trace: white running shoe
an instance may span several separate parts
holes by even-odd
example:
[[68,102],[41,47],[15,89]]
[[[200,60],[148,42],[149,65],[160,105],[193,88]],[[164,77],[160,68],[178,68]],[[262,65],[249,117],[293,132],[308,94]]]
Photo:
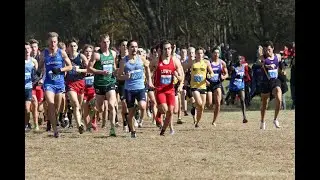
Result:
[[136,121],[139,121],[135,119],[134,122],[134,126],[137,127],[138,127],[138,122]]
[[266,126],[266,123],[261,121],[260,128],[260,129],[265,130]]
[[152,116],[149,110],[147,111],[147,115],[150,119]]
[[274,120],[273,122],[276,128],[280,128],[282,126],[279,125],[279,121],[278,120]]

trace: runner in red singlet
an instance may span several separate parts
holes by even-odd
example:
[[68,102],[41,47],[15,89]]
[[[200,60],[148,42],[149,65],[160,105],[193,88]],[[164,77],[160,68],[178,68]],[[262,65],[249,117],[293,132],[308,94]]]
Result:
[[[165,122],[161,130],[160,135],[164,135],[166,129],[172,120],[173,118],[173,112],[175,104],[175,91],[173,81],[174,74],[178,79],[182,78],[180,76],[184,73],[180,62],[176,57],[171,55],[172,50],[171,43],[167,41],[160,42],[160,47],[161,55],[157,61],[153,61],[150,67],[156,66],[154,78],[155,90],[155,95],[158,106],[158,111],[156,117],[156,121],[160,121],[161,114],[166,114]],[[170,126],[170,134],[174,134],[173,126]]]

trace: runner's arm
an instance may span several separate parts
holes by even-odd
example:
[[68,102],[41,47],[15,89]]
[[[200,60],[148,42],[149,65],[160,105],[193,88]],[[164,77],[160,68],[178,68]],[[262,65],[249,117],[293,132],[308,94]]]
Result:
[[229,74],[228,76],[228,72],[226,64],[223,60],[221,60],[222,64],[222,70],[223,70],[222,72],[222,76],[221,77],[223,81],[225,79],[228,78]]
[[213,72],[212,68],[209,61],[207,60],[205,60],[205,61],[207,65],[207,69],[210,74],[210,79],[212,77],[214,73]]
[[62,55],[61,53],[63,60],[64,58],[65,63],[65,67],[64,67],[60,69],[62,73],[63,72],[66,72],[72,70],[72,67],[71,62],[68,56],[65,51],[61,51]]
[[144,66],[146,74],[147,81],[149,86],[152,84],[152,80],[151,76],[150,65],[151,64],[150,61],[149,61],[144,58],[142,58],[142,59]]
[[125,60],[123,59],[121,59],[119,65],[119,67],[117,76],[119,80],[126,80],[130,78],[130,74],[124,74]]
[[[86,67],[88,66],[88,61],[86,57],[84,56],[86,55],[80,54],[81,61],[85,68]],[[79,69],[81,68],[75,70],[79,73],[87,73],[87,68],[83,69]]]
[[176,70],[178,73],[177,79],[181,82],[184,82],[184,77],[183,68],[181,64],[180,60],[174,57],[174,59],[173,57],[174,63]]
[[100,54],[98,53],[94,53],[91,58],[88,64],[87,71],[88,73],[99,74],[105,74],[103,70],[98,70],[93,67],[97,60],[98,62],[100,59]]

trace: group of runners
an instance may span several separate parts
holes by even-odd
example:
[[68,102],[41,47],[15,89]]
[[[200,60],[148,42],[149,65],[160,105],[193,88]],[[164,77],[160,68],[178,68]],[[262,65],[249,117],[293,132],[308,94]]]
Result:
[[[51,31],[48,35],[48,47],[41,51],[39,49],[39,42],[33,39],[25,43],[25,130],[33,129],[39,132],[39,124],[47,122],[47,131],[53,130],[54,137],[59,137],[59,128],[72,128],[73,118],[80,134],[86,131],[98,131],[97,121],[102,121],[102,127],[106,127],[106,121],[110,121],[109,136],[116,136],[116,130],[120,125],[120,118],[123,123],[123,130],[131,133],[132,138],[136,137],[136,127],[143,127],[143,120],[152,115],[153,123],[160,128],[160,135],[165,135],[167,128],[172,136],[175,132],[173,125],[173,113],[178,115],[177,124],[182,124],[182,111],[188,117],[187,106],[188,101],[192,103],[191,114],[193,118],[195,129],[200,126],[203,115],[204,109],[213,109],[212,125],[216,126],[220,111],[222,95],[222,83],[225,79],[230,78],[229,94],[232,99],[238,96],[241,104],[242,122],[247,123],[245,93],[246,64],[241,63],[241,58],[237,58],[232,66],[228,68],[226,63],[219,58],[221,51],[217,48],[212,49],[212,58],[205,57],[205,48],[180,47],[180,53],[176,55],[176,45],[168,41],[162,41],[152,47],[149,52],[139,47],[138,42],[134,40],[120,40],[118,53],[110,48],[110,38],[108,34],[101,34],[98,48],[86,43],[80,52],[78,40],[74,38],[64,43],[58,41],[58,34]],[[274,48],[272,42],[268,41],[261,47],[256,65],[259,72],[259,87],[261,94],[261,129],[266,129],[265,113],[270,97],[274,98],[275,104],[275,112],[273,122],[276,128],[280,128],[278,117],[282,100],[281,83],[277,75],[282,71],[279,67],[281,56],[273,52]],[[32,113],[33,127],[30,122]],[[117,117],[119,112],[122,118]]]

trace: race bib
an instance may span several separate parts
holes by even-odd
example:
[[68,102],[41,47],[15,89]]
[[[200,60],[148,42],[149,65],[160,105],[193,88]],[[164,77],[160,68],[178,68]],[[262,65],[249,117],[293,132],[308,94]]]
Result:
[[57,80],[59,76],[55,74],[54,75],[52,71],[47,72],[49,73],[49,76],[51,80]]
[[278,77],[278,69],[274,69],[272,70],[268,70],[269,77],[273,79]]
[[85,77],[85,84],[89,86],[92,86],[94,82],[94,76],[88,76],[90,77]]
[[103,71],[109,71],[107,72],[111,73],[113,72],[113,68],[112,64],[106,64],[108,65],[103,65]]
[[31,74],[32,73],[29,72],[25,73],[25,80],[31,79]]
[[203,79],[203,75],[197,74],[195,75],[194,76],[194,81],[197,82],[202,82],[204,78]]
[[161,84],[163,84],[167,85],[171,83],[172,81],[172,75],[161,75],[160,80]]
[[241,78],[242,77],[244,76],[244,72],[237,72],[237,76],[238,74]]
[[232,83],[238,87],[240,87],[242,84],[242,79],[235,78],[234,82]]
[[134,80],[138,79],[142,79],[143,77],[143,72],[140,68],[139,70],[135,70],[131,71],[130,78],[130,79]]
[[219,74],[214,73],[211,79],[213,83],[214,82],[218,82],[219,80]]

